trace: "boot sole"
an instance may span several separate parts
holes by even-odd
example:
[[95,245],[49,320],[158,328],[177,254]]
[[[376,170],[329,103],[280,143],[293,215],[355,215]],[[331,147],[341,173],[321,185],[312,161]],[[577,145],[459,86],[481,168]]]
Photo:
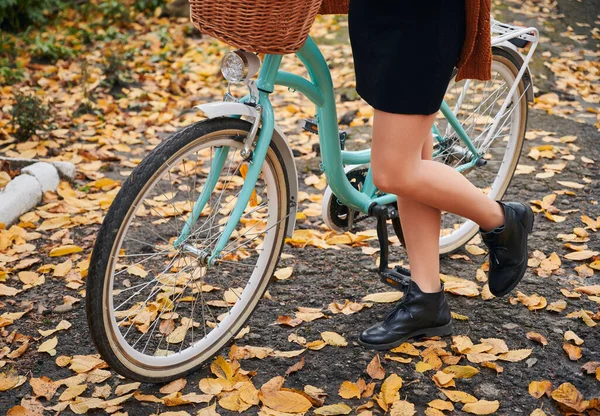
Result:
[[[523,262],[520,272],[520,277],[513,282],[508,288],[501,292],[495,293],[490,290],[492,294],[496,297],[500,297],[504,296],[512,291],[520,282],[524,276],[526,270],[528,262],[528,257]],[[530,208],[528,211],[527,209],[526,224],[527,238],[529,237],[533,230],[534,220],[534,213]],[[526,239],[525,252],[528,253],[528,239]]]
[[422,336],[428,337],[439,336],[447,336],[453,334],[453,325],[451,320],[449,323],[443,326],[430,328],[426,328],[415,331],[407,335],[396,341],[390,343],[382,344],[373,344],[367,343],[359,339],[358,342],[360,345],[366,348],[380,351],[381,350],[388,350],[396,347],[407,341],[412,338]]

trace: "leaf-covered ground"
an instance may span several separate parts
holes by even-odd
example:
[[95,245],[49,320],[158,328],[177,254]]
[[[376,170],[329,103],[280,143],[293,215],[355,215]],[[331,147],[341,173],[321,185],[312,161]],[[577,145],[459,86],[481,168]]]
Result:
[[[309,101],[281,87],[273,97],[277,115],[296,152],[303,194],[297,232],[285,247],[277,278],[241,336],[205,369],[164,386],[134,383],[118,376],[99,359],[88,335],[83,302],[89,256],[98,228],[120,185],[146,153],[171,132],[202,118],[190,108],[199,103],[221,99],[225,86],[217,71],[225,46],[213,40],[195,36],[187,20],[136,15],[128,22],[102,25],[98,15],[66,10],[64,21],[41,36],[72,50],[74,55],[49,64],[32,45],[15,39],[26,80],[2,87],[0,99],[0,147],[2,156],[72,161],[77,167],[77,180],[45,194],[43,204],[22,217],[18,225],[0,231],[0,413],[12,415],[105,413],[137,415],[322,414],[501,414],[505,415],[600,414],[600,256],[600,188],[598,24],[598,1],[569,2],[561,1],[495,2],[497,18],[508,22],[537,25],[543,38],[533,66],[537,99],[530,109],[529,128],[519,168],[506,199],[529,201],[536,211],[536,229],[530,240],[530,267],[518,291],[502,299],[491,298],[486,286],[485,250],[477,238],[459,252],[442,259],[442,271],[455,319],[455,337],[417,341],[377,354],[356,344],[358,332],[381,318],[401,294],[388,291],[374,272],[378,246],[372,232],[334,235],[323,227],[320,217],[320,197],[324,184],[314,146],[317,138],[297,131],[297,121],[313,114]],[[331,66],[338,97],[338,113],[350,134],[349,147],[359,148],[367,143],[372,111],[356,95],[345,21],[330,17],[319,19],[313,30]],[[15,141],[10,113],[17,91],[37,95],[53,111],[53,129],[21,144]],[[18,169],[4,167],[0,187],[18,173]],[[407,261],[399,245],[392,246],[393,261]],[[301,72],[298,62],[289,56],[284,63],[287,70]]]

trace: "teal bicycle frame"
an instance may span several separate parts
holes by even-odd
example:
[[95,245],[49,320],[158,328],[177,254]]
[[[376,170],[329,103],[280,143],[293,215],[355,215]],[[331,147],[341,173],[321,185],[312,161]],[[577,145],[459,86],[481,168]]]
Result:
[[[204,253],[209,259],[205,262],[210,265],[217,261],[221,252],[226,245],[248,202],[264,162],[274,129],[274,115],[269,96],[274,90],[275,85],[285,86],[302,93],[315,104],[323,170],[330,188],[339,201],[351,208],[362,213],[369,213],[371,206],[394,203],[397,196],[390,194],[378,194],[369,169],[364,185],[360,191],[354,188],[346,176],[344,165],[360,165],[370,163],[370,150],[352,151],[341,150],[334,91],[331,75],[326,60],[310,36],[304,45],[296,54],[308,71],[310,81],[298,75],[279,70],[282,55],[266,55],[257,79],[258,99],[256,104],[262,107],[260,132],[257,137],[246,177],[235,206],[229,220],[212,253]],[[179,237],[174,244],[177,248],[187,239],[216,184],[229,150],[225,147],[217,150],[207,181]],[[469,162],[458,167],[459,171],[473,167],[481,157],[449,106],[443,101],[441,111],[460,139],[473,155]],[[434,126],[433,132],[435,139],[441,142],[442,135]]]

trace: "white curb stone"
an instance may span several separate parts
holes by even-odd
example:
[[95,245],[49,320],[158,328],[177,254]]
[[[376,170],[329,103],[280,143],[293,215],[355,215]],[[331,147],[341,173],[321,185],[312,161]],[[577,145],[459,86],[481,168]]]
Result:
[[37,162],[21,169],[21,174],[10,181],[5,188],[0,190],[0,222],[8,227],[17,222],[22,215],[36,207],[41,202],[44,191],[54,191],[58,188],[60,181],[59,172],[62,177],[69,179],[74,179],[75,175],[75,166],[67,162]]
[[74,164],[69,162],[51,162],[53,166],[57,169],[59,174],[61,178],[66,179],[72,181],[75,179],[76,173],[76,168]]
[[10,181],[0,193],[0,222],[5,224],[7,227],[18,221],[19,217],[33,208],[41,201],[42,195],[42,188],[36,177],[26,174],[21,174]]
[[[53,165],[58,171],[59,176],[63,179],[71,181],[75,179],[76,173],[76,168],[74,164],[70,162],[60,161],[54,161],[52,162],[46,162]],[[18,168],[23,168],[32,164],[40,162],[39,160],[35,159],[17,158],[13,158],[2,156],[0,156],[0,161],[6,161],[10,163],[11,167]]]
[[56,190],[60,182],[59,176],[56,168],[52,164],[45,162],[38,162],[21,169],[21,172],[35,177],[39,183],[41,187],[42,192],[51,191]]

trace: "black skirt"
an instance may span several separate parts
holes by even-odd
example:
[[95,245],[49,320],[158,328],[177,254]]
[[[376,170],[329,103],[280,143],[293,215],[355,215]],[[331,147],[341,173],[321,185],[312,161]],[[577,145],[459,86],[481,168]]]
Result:
[[399,114],[419,114],[428,115],[438,111],[460,54],[465,35],[465,0],[350,0],[349,17],[349,31],[355,67],[357,93],[376,110]]

